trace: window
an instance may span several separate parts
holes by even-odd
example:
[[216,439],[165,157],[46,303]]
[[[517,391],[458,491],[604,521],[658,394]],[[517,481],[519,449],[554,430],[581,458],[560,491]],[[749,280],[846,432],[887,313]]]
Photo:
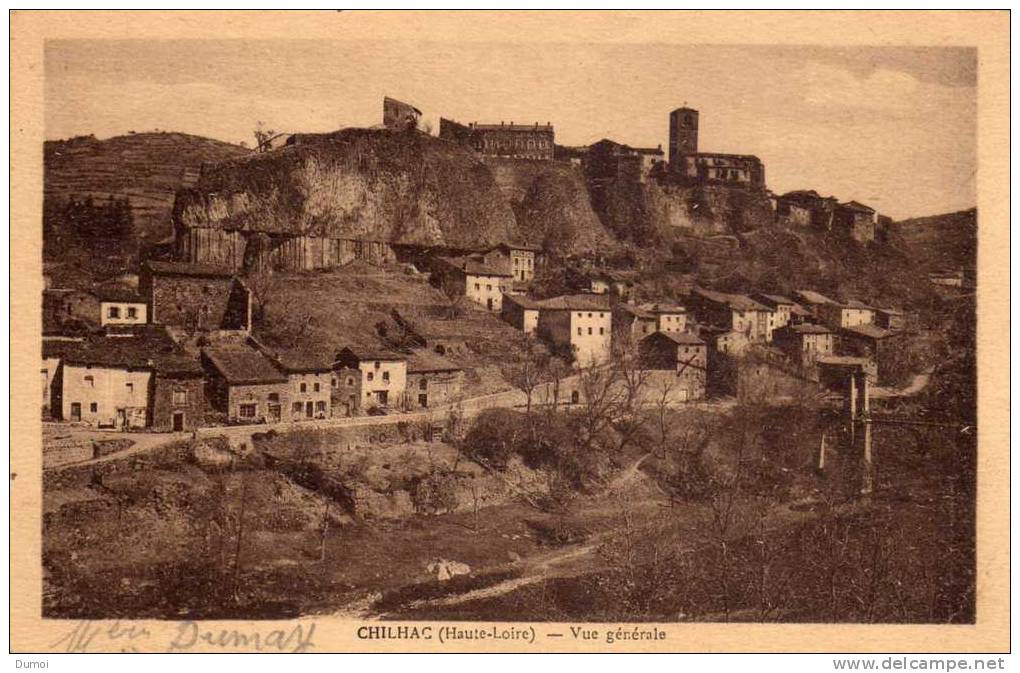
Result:
[[492,291],[492,286],[491,284],[487,284],[486,286],[486,290],[488,291]]
[[132,382],[128,382],[124,385],[126,386],[126,391],[128,395],[133,395],[134,391],[134,383]]
[[604,335],[605,333],[604,327],[600,327],[599,329],[599,333],[600,335]]
[[302,412],[303,406],[302,402],[292,402],[292,409],[293,413],[298,414]]
[[382,375],[382,379],[383,381],[388,383],[390,380],[390,376],[389,371],[383,371]]
[[277,393],[269,393],[267,397],[268,397],[268,401],[274,403],[279,403],[280,399],[279,398],[279,394]]
[[428,385],[427,379],[423,378],[422,378],[419,383],[419,388],[422,390],[426,390]]
[[303,382],[299,384],[299,390],[302,394],[303,393],[307,392],[307,384]]
[[374,367],[375,369],[379,369],[380,367],[381,366],[379,361],[375,361],[374,363]]
[[593,316],[593,315],[590,311],[588,314],[588,318],[592,318]]
[[316,407],[316,412],[320,413],[325,412],[325,402],[323,401],[317,401],[316,404],[315,409]]
[[98,404],[95,402],[91,402],[89,408],[90,412],[95,413],[99,412],[98,411]]
[[87,386],[92,387],[94,387],[94,377],[91,375],[88,375],[84,376],[84,382]]
[[481,287],[480,283],[475,283],[475,289],[476,291],[480,291]]
[[373,381],[374,379],[374,373],[372,372],[368,372],[366,376],[367,381]]
[[134,307],[129,307],[126,309],[127,313],[127,317],[133,319],[137,318],[137,309]]
[[338,382],[336,378],[334,376],[331,380],[331,387],[335,388],[338,386]]
[[592,327],[588,327],[588,335],[592,335],[593,333],[593,329]]
[[113,306],[108,308],[108,318],[115,319],[120,318],[120,312],[119,307]]
[[247,403],[245,404],[240,404],[239,406],[238,415],[243,418],[255,418],[257,411],[257,405],[254,403]]
[[582,329],[581,327],[577,327],[577,333],[579,336],[582,335]]
[[353,377],[348,377],[347,380],[347,386],[352,386],[354,385],[354,381]]
[[320,383],[316,382],[313,385],[313,391],[316,392],[320,392]]

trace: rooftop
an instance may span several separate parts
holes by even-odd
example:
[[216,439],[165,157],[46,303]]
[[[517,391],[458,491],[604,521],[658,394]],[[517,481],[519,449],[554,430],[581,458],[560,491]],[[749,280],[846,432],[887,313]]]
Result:
[[733,310],[744,311],[770,311],[771,309],[745,295],[718,292],[701,288],[696,288],[695,293],[704,298],[716,303],[724,304]]
[[516,304],[525,309],[533,310],[537,310],[541,308],[542,304],[541,300],[534,299],[523,295],[503,295],[503,303],[511,302]]
[[489,124],[471,123],[468,127],[474,130],[489,131],[497,130],[521,132],[533,131],[553,132],[553,126],[549,122],[541,126],[537,121],[533,124],[523,124],[505,123],[501,122],[500,124]]
[[680,333],[672,332],[656,332],[643,338],[642,341],[667,339],[672,342],[679,345],[705,345],[705,341],[693,334],[685,332]]
[[603,295],[585,294],[576,294],[572,295],[564,295],[543,300],[540,303],[540,308],[551,310],[590,310],[607,311],[610,309],[609,298]]
[[95,287],[93,293],[100,301],[112,302],[135,303],[144,303],[145,301],[139,294],[136,288],[118,284],[103,284]]
[[816,358],[816,362],[823,365],[847,367],[864,367],[871,364],[871,360],[863,357],[828,355],[821,355]]
[[422,372],[459,371],[461,367],[442,357],[427,350],[415,350],[407,359],[407,373]]
[[488,276],[508,277],[513,276],[509,269],[499,266],[486,264],[483,260],[468,256],[461,257],[439,257],[442,261],[451,266],[462,271],[466,274]]
[[852,200],[845,203],[841,203],[840,206],[842,208],[870,214],[876,211],[872,208],[859,202]]
[[859,309],[870,310],[874,310],[868,305],[863,303],[858,300],[853,300],[853,299],[845,302],[841,305],[845,308]]
[[805,324],[792,325],[788,325],[775,331],[779,332],[784,329],[797,334],[831,334],[832,330],[824,326],[810,323],[803,323]]
[[51,342],[44,342],[44,354],[62,358],[67,364],[114,368],[151,369],[158,373],[200,375],[202,371],[198,362],[186,354],[170,337],[163,327],[151,325],[139,325],[131,332],[116,336],[92,335],[79,342],[57,342],[63,344],[70,343],[74,346],[55,345]]
[[794,294],[807,303],[812,304],[833,304],[838,303],[833,300],[813,290],[802,289],[800,290],[795,290]]
[[232,345],[227,346],[204,348],[203,352],[212,365],[229,384],[234,385],[269,383],[280,383],[288,381],[286,375],[275,367],[267,357],[253,348],[245,345]]
[[899,334],[893,331],[887,330],[872,324],[863,324],[850,327],[842,328],[842,331],[855,335],[862,336],[874,339],[882,339]]
[[343,348],[340,352],[349,351],[358,361],[370,360],[393,361],[402,361],[407,359],[407,356],[392,350],[376,345],[374,346],[370,345],[352,344]]
[[755,293],[753,297],[766,303],[770,303],[776,305],[793,305],[796,303],[784,295],[761,293]]

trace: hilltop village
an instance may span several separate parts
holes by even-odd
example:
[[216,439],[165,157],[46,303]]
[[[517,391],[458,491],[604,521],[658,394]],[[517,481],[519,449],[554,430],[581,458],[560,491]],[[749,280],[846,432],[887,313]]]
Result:
[[[635,287],[633,270],[588,264],[564,269],[570,280],[566,293],[535,295],[536,277],[552,262],[537,243],[516,239],[478,246],[397,243],[372,237],[342,238],[319,234],[194,226],[177,207],[171,256],[142,260],[136,274],[83,288],[46,287],[43,298],[42,404],[44,419],[101,429],[188,432],[214,425],[281,424],[444,409],[515,387],[508,377],[491,385],[479,384],[481,365],[470,356],[474,345],[452,327],[472,320],[519,352],[541,352],[545,365],[553,357],[569,371],[606,367],[623,359],[662,382],[672,405],[734,395],[751,379],[777,397],[803,387],[841,389],[854,372],[882,383],[882,359],[910,329],[911,317],[899,307],[869,305],[852,296],[828,297],[807,286],[785,295],[763,287],[740,293],[719,292],[693,282],[683,292],[651,296]],[[757,156],[702,152],[698,144],[699,112],[683,106],[670,113],[668,157],[662,147],[636,147],[606,139],[584,147],[557,146],[552,124],[461,123],[441,118],[437,137],[482,156],[527,162],[557,162],[582,168],[591,181],[720,186],[764,199],[777,226],[823,231],[850,245],[873,242],[890,222],[867,205],[803,190],[777,195],[767,190],[764,164]],[[391,306],[389,324],[376,326],[374,341],[360,334],[310,348],[263,336],[266,285],[275,273],[311,272],[362,266],[416,281],[447,303],[448,314],[426,325]],[[372,131],[398,138],[420,134],[421,111],[389,97],[383,104],[383,124]],[[292,146],[329,142],[331,135],[297,133],[264,138],[255,154],[286,152]],[[573,405],[584,403],[582,387],[565,385],[547,403]],[[388,297],[376,296],[365,301],[385,305]]]

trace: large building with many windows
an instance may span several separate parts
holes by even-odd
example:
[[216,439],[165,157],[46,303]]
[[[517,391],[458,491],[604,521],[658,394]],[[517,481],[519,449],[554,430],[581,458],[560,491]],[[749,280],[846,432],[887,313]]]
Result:
[[510,158],[552,160],[554,153],[554,129],[551,123],[518,124],[501,122],[497,124],[484,124],[472,123],[464,125],[441,117],[440,122],[439,137],[467,146],[481,154]]

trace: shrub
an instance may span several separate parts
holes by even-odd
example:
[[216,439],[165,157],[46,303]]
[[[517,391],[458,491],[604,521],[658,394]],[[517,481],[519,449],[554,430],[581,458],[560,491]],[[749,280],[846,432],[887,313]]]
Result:
[[521,434],[525,430],[524,416],[520,413],[502,409],[493,409],[482,412],[475,420],[463,441],[466,453],[497,470],[504,470],[520,444]]

